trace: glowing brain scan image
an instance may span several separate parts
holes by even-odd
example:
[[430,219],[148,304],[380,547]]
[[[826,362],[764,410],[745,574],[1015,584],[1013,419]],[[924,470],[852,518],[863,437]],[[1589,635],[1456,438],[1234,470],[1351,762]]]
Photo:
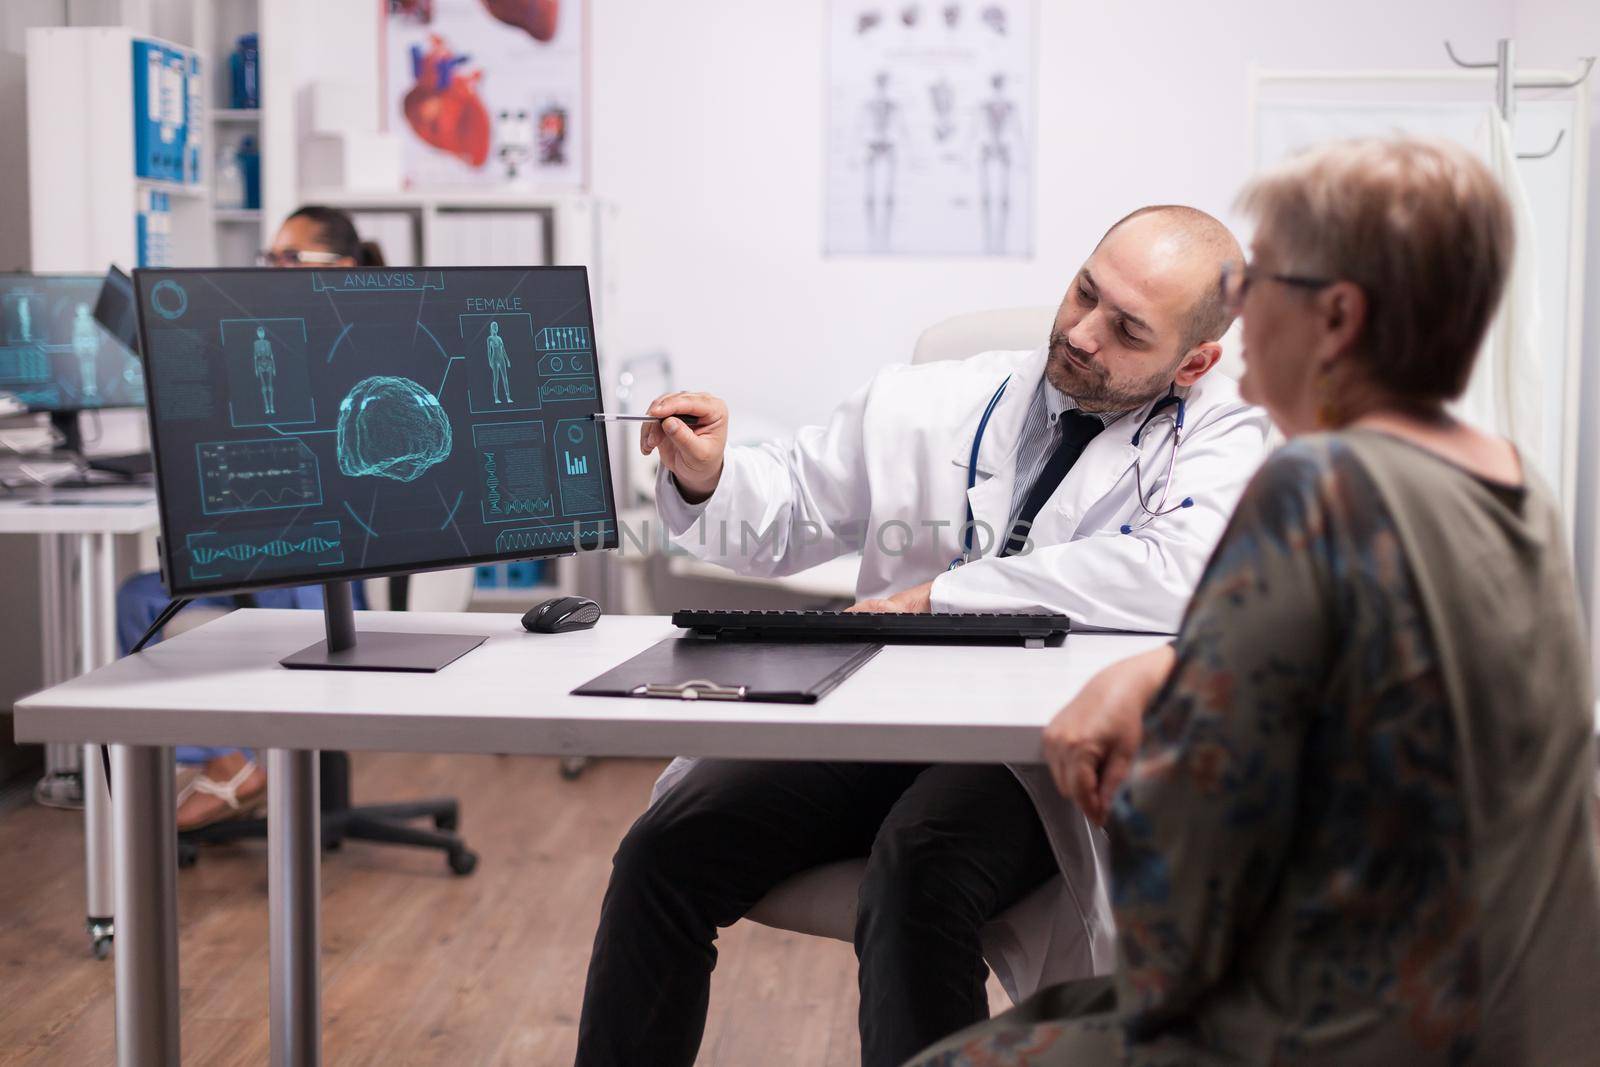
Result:
[[374,476],[409,482],[449,456],[452,448],[452,432],[449,420],[436,397],[414,381],[404,377],[372,376],[360,381],[341,402],[337,425],[337,451],[340,470],[351,477]]

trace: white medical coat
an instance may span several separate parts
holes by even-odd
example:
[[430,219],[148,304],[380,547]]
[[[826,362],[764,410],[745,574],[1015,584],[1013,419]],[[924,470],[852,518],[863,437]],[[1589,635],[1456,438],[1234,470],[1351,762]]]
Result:
[[[891,595],[931,579],[934,611],[1041,610],[1065,613],[1079,627],[1175,633],[1185,606],[1245,484],[1267,452],[1266,412],[1241,401],[1234,382],[1213,370],[1191,388],[1168,506],[1190,496],[1194,503],[1123,535],[1119,527],[1143,521],[1135,490],[1135,462],[1154,506],[1171,452],[1171,406],[1150,423],[1137,447],[1131,439],[1152,405],[1130,413],[1093,438],[1039,512],[1030,531],[1031,553],[997,559],[1008,529],[1022,426],[1044,371],[1047,351],[989,352],[962,361],[888,367],[836,410],[826,426],[804,428],[791,443],[729,448],[719,485],[708,501],[687,505],[664,469],[658,484],[658,508],[674,543],[697,557],[751,576],[782,576],[859,549],[858,599]],[[1112,971],[1115,932],[1108,895],[1108,840],[1073,804],[1060,796],[1042,764],[1011,768],[1035,802],[1063,875],[1018,905],[985,931],[985,954],[1014,1000],[1056,982]],[[1009,375],[980,443],[975,486],[967,490],[971,450],[984,409]],[[953,570],[969,503],[975,524],[973,560]],[[691,762],[678,759],[664,773],[654,795],[675,783]]]

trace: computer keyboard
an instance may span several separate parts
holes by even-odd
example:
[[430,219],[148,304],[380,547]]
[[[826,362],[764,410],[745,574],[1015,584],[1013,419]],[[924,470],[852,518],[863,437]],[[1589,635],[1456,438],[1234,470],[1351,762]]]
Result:
[[934,614],[825,611],[737,611],[681,610],[672,615],[674,625],[691,631],[697,637],[779,641],[829,640],[858,640],[884,643],[1021,644],[1036,648],[1047,643],[1059,644],[1071,627],[1067,616],[1058,614],[985,613],[956,613]]

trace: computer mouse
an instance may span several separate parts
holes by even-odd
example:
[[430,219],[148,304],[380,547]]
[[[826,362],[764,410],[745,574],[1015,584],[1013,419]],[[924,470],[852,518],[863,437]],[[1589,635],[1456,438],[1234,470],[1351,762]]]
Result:
[[602,615],[600,606],[593,601],[579,596],[562,596],[547,600],[530,609],[522,618],[523,628],[534,633],[562,633],[592,628]]

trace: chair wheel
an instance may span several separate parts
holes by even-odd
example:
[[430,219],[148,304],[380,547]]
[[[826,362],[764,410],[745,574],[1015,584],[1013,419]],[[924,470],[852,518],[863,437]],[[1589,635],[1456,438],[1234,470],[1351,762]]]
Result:
[[459,818],[457,813],[441,813],[434,816],[433,821],[436,829],[446,832],[453,832],[457,830],[459,825]]
[[583,756],[563,757],[559,760],[558,766],[560,777],[567,781],[575,780],[580,776],[589,763],[589,757]]
[[91,954],[97,960],[103,960],[108,957],[113,946],[114,922],[111,918],[88,918],[86,922],[86,930],[89,935]]
[[177,850],[177,864],[180,869],[192,868],[198,861],[198,847],[190,842],[180,841]]
[[458,876],[466,876],[471,874],[475,869],[478,863],[478,855],[470,850],[463,849],[450,852],[448,856],[448,863],[451,870]]

